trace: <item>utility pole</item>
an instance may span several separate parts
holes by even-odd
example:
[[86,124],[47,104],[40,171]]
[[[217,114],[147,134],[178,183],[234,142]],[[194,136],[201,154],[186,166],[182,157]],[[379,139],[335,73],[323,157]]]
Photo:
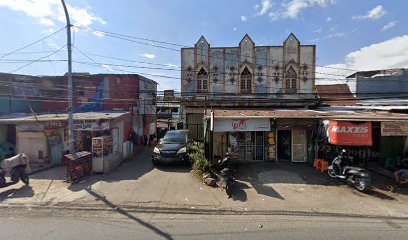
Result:
[[69,16],[67,8],[65,3],[64,0],[60,0],[63,6],[66,18],[67,26],[67,38],[68,60],[68,117],[69,139],[69,150],[71,154],[76,152],[75,151],[74,141],[73,122],[73,90],[72,69],[72,59],[71,38],[71,25]]

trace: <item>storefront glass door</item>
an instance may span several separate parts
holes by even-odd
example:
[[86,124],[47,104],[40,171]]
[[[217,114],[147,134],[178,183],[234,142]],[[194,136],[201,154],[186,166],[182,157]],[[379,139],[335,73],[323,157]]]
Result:
[[230,143],[231,141],[231,136],[234,140],[233,141],[234,143],[236,139],[236,145],[234,149],[236,155],[240,161],[263,161],[265,156],[265,139],[264,132],[234,132],[230,134]]

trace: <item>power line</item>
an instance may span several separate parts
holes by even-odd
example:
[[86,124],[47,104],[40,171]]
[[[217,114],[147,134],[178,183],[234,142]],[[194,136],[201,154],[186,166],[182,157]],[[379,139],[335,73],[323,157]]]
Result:
[[[163,44],[185,48],[191,48],[193,47],[189,46],[173,43],[163,41],[159,41],[146,38],[137,37],[123,34],[110,32],[106,31],[93,29],[88,27],[84,27],[76,26],[79,28],[84,30],[89,31],[100,33],[110,37],[116,38],[124,40],[151,46],[170,50],[175,51],[181,52],[181,50],[162,46],[144,42],[133,40],[134,39],[151,42]],[[359,70],[352,69],[340,68],[334,67],[322,66],[314,64],[311,64],[311,66],[332,69],[348,71],[356,72]],[[259,58],[257,59],[268,60],[266,61],[271,60],[272,62],[276,61],[277,62],[286,63],[286,62],[278,60],[273,60],[266,58]],[[226,52],[225,54],[232,55],[239,57],[241,55],[237,54],[229,53]],[[196,53],[197,54],[205,57],[209,57],[208,54],[204,54]],[[254,56],[249,58],[256,60]],[[298,63],[301,64],[303,63]]]
[[17,52],[27,48],[46,39],[58,33],[66,28],[67,27],[64,27],[44,37],[29,44],[25,46],[14,50],[1,56],[0,55],[0,59],[2,59]]
[[52,53],[48,55],[41,57],[30,62],[10,72],[12,73],[16,72],[28,66],[29,66],[34,63],[45,58],[47,58],[55,54],[60,51],[62,51],[60,50],[66,46],[63,46],[59,49],[58,49]]

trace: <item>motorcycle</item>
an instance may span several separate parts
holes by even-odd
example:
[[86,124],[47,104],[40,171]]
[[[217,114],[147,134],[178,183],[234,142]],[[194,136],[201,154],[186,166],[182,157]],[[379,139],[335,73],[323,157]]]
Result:
[[[371,179],[370,175],[366,169],[352,166],[351,167],[352,157],[347,155],[344,149],[341,154],[335,158],[330,166],[328,166],[328,175],[333,178],[337,178],[341,179],[345,181],[350,185],[351,185],[359,191],[364,192],[370,188],[371,184]],[[344,164],[344,167],[341,166],[342,161],[345,161],[349,163]]]
[[[29,166],[29,160],[26,154],[19,154],[15,156],[7,159],[3,160],[0,167],[0,188],[9,187],[7,186],[13,185],[17,183],[21,180],[24,184],[28,185],[29,183],[29,178],[27,172],[29,172],[30,171]],[[8,172],[9,172],[11,181],[7,182],[5,177]]]
[[220,160],[215,164],[212,164],[210,167],[211,172],[213,176],[215,176],[216,181],[216,185],[224,190],[229,198],[231,198],[232,197],[231,188],[234,182],[234,179],[231,173],[230,167],[229,169],[228,167],[228,163],[230,159],[230,154],[227,153],[226,157],[224,159]]

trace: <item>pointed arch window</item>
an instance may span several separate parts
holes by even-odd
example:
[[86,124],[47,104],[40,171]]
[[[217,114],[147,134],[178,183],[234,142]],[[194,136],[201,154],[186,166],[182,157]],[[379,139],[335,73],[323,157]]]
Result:
[[252,91],[252,74],[247,67],[245,67],[241,74],[240,87],[240,92],[243,93],[251,93]]
[[297,91],[297,74],[293,67],[291,65],[286,72],[285,75],[285,92],[290,93],[296,93]]
[[208,86],[208,75],[204,68],[201,68],[198,73],[197,76],[197,91],[203,91],[207,90]]

